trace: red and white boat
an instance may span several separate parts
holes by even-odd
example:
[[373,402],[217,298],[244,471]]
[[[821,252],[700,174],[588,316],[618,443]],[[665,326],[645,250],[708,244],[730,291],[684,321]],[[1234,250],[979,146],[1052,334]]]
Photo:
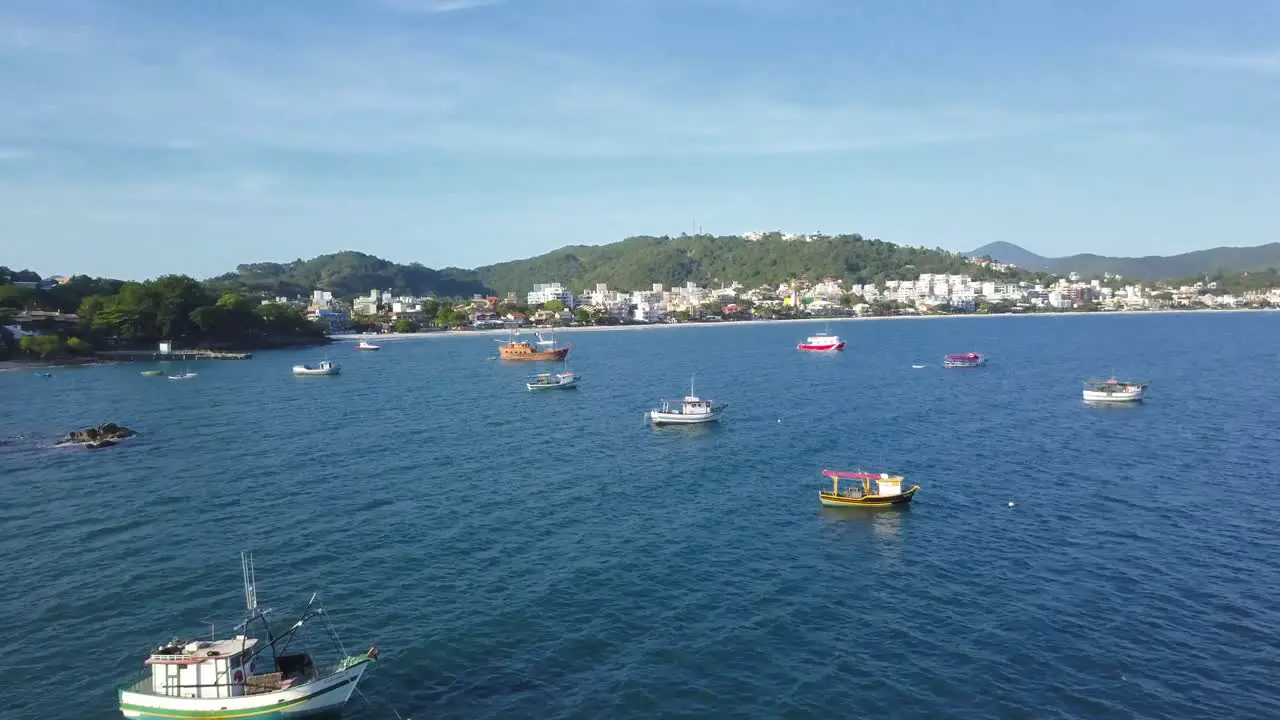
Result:
[[842,351],[845,347],[845,342],[838,335],[825,334],[810,336],[802,343],[797,345],[797,350],[822,352],[833,351]]

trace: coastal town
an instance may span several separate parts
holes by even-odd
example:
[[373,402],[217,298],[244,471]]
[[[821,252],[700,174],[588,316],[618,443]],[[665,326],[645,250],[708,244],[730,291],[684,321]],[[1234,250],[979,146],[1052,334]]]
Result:
[[[382,332],[409,333],[448,330],[496,330],[504,328],[678,324],[816,318],[1207,310],[1280,308],[1280,282],[1274,272],[1208,277],[1178,283],[1134,281],[1110,272],[1090,279],[1073,272],[1062,276],[1032,272],[984,256],[963,259],[972,272],[918,274],[912,279],[890,279],[875,283],[853,283],[841,278],[803,279],[751,287],[730,279],[713,278],[672,287],[655,282],[644,288],[611,288],[605,282],[577,290],[553,279],[533,284],[527,291],[457,297],[422,296],[373,287],[354,297],[318,287],[306,295],[223,289],[200,290],[197,281],[174,277],[158,281],[173,298],[204,296],[211,307],[190,314],[191,332],[203,333],[210,347],[253,348],[286,343],[323,341],[323,334]],[[1,306],[0,337],[13,355],[13,348],[43,357],[90,354],[90,346],[82,336],[97,336],[98,351],[143,344],[143,329],[129,324],[146,309],[92,298],[41,306],[40,297],[51,297],[75,284],[66,276],[4,278],[12,302]],[[157,327],[149,334],[169,335],[189,313],[184,309],[165,331]],[[785,241],[812,242],[806,235]]]
[[[276,297],[263,302],[304,304],[309,318],[327,324],[334,332],[373,325],[402,332],[447,327],[455,329],[495,329],[503,327],[646,324],[825,317],[1063,312],[1101,312],[1265,308],[1280,306],[1280,287],[1231,294],[1209,279],[1189,284],[1130,282],[1113,273],[1089,280],[1072,273],[1047,283],[1009,280],[978,280],[966,274],[922,274],[911,280],[890,280],[876,284],[851,284],[834,277],[815,282],[799,280],[750,289],[735,281],[667,287],[656,283],[645,289],[613,289],[604,284],[575,291],[558,282],[539,283],[523,294],[508,292],[504,298],[479,295],[453,305],[436,298],[400,296],[377,288],[349,301],[319,289],[306,299]],[[1017,267],[974,257],[972,264],[1000,273],[1012,273]]]

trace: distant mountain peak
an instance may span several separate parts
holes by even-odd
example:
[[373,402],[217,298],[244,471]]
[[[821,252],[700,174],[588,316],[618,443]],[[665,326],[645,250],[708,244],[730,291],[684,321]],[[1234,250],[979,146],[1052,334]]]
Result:
[[1050,260],[1013,243],[1002,241],[996,241],[982,246],[970,252],[963,254],[969,257],[981,257],[988,256],[997,261],[1016,265],[1022,268],[1033,270],[1044,270],[1049,268]]

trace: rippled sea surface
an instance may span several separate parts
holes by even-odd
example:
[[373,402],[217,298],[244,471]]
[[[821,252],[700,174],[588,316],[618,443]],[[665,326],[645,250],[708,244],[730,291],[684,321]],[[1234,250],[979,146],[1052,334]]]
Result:
[[[184,382],[139,376],[139,365],[0,374],[0,662],[10,690],[5,718],[112,717],[118,685],[138,674],[148,649],[176,635],[229,632],[242,607],[238,550],[256,552],[260,602],[285,616],[318,590],[350,650],[377,642],[383,654],[347,708],[349,718],[449,718],[655,717],[1280,718],[1280,497],[1277,487],[1280,315],[1240,313],[833,322],[850,347],[838,355],[797,353],[794,344],[822,326],[796,323],[561,334],[584,381],[576,391],[530,394],[521,383],[532,367],[499,363],[493,337],[438,337],[386,342],[380,353],[357,353],[350,344],[190,366],[199,376]],[[898,471],[922,486],[913,507],[887,511],[823,510],[817,497],[823,467]],[[719,427],[652,429],[641,414],[660,399],[680,397],[696,371],[698,394],[731,404]],[[1114,374],[1153,382],[1142,407],[1095,408],[1080,402],[1081,380]],[[136,427],[141,436],[100,452],[51,446],[63,431],[111,420]],[[289,366],[325,354],[346,364],[340,378],[293,378]],[[985,369],[942,370],[944,353],[987,352]]]

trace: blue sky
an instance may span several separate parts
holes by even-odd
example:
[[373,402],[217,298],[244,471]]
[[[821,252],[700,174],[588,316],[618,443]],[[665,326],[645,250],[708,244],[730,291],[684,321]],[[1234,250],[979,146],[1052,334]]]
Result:
[[1240,0],[1217,6],[1197,0],[876,0],[185,0],[5,0],[0,18],[0,265],[138,279],[174,271],[209,277],[250,261],[285,261],[349,248],[434,267],[471,266],[535,255],[564,245],[608,243],[630,235],[767,230],[857,232],[895,242],[966,250],[998,239],[1042,253],[1169,254],[1219,245],[1250,245],[1279,240],[1280,2]]

